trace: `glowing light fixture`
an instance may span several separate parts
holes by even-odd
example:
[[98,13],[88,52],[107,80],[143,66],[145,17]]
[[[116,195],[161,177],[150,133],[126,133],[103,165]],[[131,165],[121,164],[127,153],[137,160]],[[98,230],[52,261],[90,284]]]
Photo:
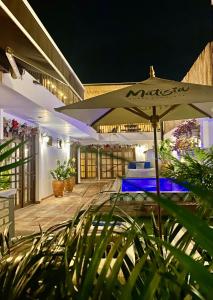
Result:
[[48,143],[50,139],[50,137],[46,134],[48,133],[42,133],[42,141]]
[[7,57],[13,71],[12,77],[16,79],[20,79],[21,77],[21,75],[19,71],[18,67],[14,58],[13,52],[11,48],[7,47],[6,50],[5,54],[6,54]]
[[57,148],[62,149],[62,139],[58,138],[57,141]]

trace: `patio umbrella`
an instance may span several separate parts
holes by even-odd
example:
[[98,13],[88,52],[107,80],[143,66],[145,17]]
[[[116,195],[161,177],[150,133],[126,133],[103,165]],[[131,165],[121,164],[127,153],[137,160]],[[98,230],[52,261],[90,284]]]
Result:
[[[56,110],[86,123],[90,126],[96,127],[100,125],[110,125],[145,122],[149,122],[153,125],[154,137],[155,162],[156,178],[156,191],[159,196],[160,192],[158,162],[157,139],[157,126],[159,121],[188,119],[190,118],[213,117],[213,87],[203,85],[179,82],[155,77],[154,71],[153,67],[150,67],[150,77],[146,80],[121,89],[97,96],[91,98],[80,102],[56,108]],[[158,212],[158,218],[160,221],[160,206]],[[159,220],[159,229],[161,235],[161,223]]]

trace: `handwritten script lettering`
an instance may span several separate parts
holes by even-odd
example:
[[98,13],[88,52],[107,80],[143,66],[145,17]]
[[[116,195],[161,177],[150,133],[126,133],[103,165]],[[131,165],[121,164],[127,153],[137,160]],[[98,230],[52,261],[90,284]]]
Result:
[[147,91],[142,89],[137,91],[129,90],[127,94],[126,95],[127,98],[131,96],[135,97],[139,98],[137,97],[143,98],[145,96],[168,96],[174,94],[180,93],[181,92],[185,92],[189,91],[189,87],[175,87],[170,89],[164,90],[159,89],[149,90]]

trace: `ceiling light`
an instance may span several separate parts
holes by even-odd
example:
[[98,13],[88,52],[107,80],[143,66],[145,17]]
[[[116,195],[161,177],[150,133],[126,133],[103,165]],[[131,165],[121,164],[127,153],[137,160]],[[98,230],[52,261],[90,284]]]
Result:
[[11,66],[13,71],[13,75],[12,76],[16,79],[20,79],[21,77],[21,75],[19,71],[18,67],[14,58],[12,49],[8,47],[6,48],[6,52],[5,52],[9,62]]

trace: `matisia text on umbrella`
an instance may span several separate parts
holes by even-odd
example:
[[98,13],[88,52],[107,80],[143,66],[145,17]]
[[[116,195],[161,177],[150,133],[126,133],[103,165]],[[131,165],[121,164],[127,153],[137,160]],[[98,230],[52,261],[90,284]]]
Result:
[[139,97],[143,98],[145,95],[148,96],[168,96],[172,94],[180,93],[181,92],[185,92],[189,91],[189,86],[185,87],[176,87],[169,89],[163,90],[159,89],[149,90],[148,91],[141,89],[137,91],[129,90],[127,94],[126,93],[126,97],[134,96],[135,97]]

